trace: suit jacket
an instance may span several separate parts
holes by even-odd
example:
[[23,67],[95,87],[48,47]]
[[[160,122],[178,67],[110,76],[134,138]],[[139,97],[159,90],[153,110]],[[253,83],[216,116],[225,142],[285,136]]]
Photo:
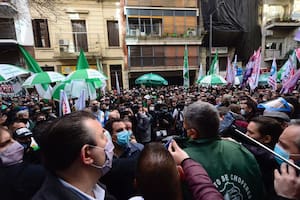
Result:
[[[39,191],[35,194],[32,200],[83,200],[77,193],[64,186],[59,180],[56,176],[49,173],[47,177]],[[108,195],[105,186],[101,184],[98,185],[105,190],[105,200],[114,200],[116,199],[112,196]]]

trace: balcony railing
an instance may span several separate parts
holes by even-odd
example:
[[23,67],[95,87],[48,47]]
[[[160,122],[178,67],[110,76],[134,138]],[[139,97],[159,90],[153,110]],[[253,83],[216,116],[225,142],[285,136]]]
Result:
[[197,26],[176,26],[172,25],[168,26],[156,25],[143,25],[139,26],[136,24],[129,24],[129,27],[127,28],[126,37],[128,38],[151,39],[155,39],[176,38],[183,38],[187,39],[189,38],[193,39],[200,38],[201,34],[201,29]]
[[273,59],[274,57],[278,59],[280,59],[284,56],[280,50],[272,49],[266,49],[265,52],[265,59]]
[[65,33],[60,33],[56,34],[55,49],[55,55],[60,57],[67,56],[77,55],[80,51],[81,49],[89,55],[100,55],[101,51],[99,35],[98,33],[76,32],[63,32]]
[[15,6],[17,1],[15,0],[0,0],[0,17],[5,18],[9,18],[13,17],[17,14],[17,10]]
[[161,7],[180,7],[178,8],[186,7],[190,7],[192,8],[197,7],[197,1],[195,0],[184,0],[186,1],[178,0],[126,0],[126,6],[139,6],[146,7],[146,6],[150,7],[154,6]]

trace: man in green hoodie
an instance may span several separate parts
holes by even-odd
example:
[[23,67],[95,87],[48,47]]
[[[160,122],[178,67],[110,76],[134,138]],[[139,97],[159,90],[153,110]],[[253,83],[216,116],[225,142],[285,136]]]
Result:
[[212,104],[199,101],[188,106],[184,112],[184,127],[187,133],[189,139],[183,143],[184,149],[189,155],[193,159],[201,164],[205,168],[217,189],[221,192],[225,200],[230,199],[250,199],[257,200],[264,199],[264,189],[260,171],[257,163],[253,155],[245,148],[236,142],[222,139],[218,136],[219,124],[219,117],[217,109]]

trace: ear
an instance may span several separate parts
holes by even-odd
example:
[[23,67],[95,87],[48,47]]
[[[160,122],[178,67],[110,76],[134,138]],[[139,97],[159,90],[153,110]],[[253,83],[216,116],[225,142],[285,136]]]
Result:
[[111,135],[112,141],[113,143],[117,143],[117,138],[116,134],[112,134],[114,135]]
[[91,147],[88,145],[84,145],[81,149],[80,154],[82,164],[83,163],[87,165],[89,165],[93,163],[94,161],[95,160],[91,157],[92,153]]
[[179,165],[177,165],[177,170],[181,181],[184,181],[185,179],[184,171],[182,167]]
[[263,139],[263,142],[266,144],[270,143],[272,139],[273,138],[269,135],[265,135]]
[[188,136],[193,139],[195,139],[199,138],[198,133],[195,129],[194,129],[193,128],[188,131]]

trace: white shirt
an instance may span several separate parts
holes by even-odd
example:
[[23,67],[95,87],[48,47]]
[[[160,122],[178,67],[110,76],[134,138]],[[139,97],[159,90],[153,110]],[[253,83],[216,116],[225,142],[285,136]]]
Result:
[[63,180],[59,178],[59,181],[66,187],[72,190],[77,193],[78,193],[78,195],[83,197],[89,200],[104,200],[105,194],[105,190],[102,188],[101,188],[97,183],[93,189],[93,192],[95,196],[95,198],[89,195],[88,195],[80,190],[74,186]]

